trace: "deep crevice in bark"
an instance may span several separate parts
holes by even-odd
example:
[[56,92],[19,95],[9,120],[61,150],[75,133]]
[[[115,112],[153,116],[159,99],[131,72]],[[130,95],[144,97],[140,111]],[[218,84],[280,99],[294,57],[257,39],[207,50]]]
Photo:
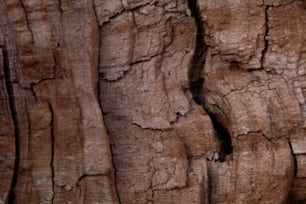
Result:
[[17,184],[18,173],[19,169],[19,154],[20,156],[19,147],[18,122],[17,115],[17,114],[14,101],[14,90],[13,85],[10,79],[10,70],[8,61],[8,57],[5,51],[2,52],[3,56],[3,64],[4,78],[6,89],[6,90],[8,97],[9,107],[9,111],[11,115],[11,118],[14,130],[15,140],[15,157],[14,168],[13,177],[12,179],[10,191],[8,197],[8,202],[9,204],[13,204],[14,203],[15,193],[14,191]]
[[271,6],[265,6],[264,10],[265,14],[265,27],[264,40],[263,38],[264,42],[264,49],[262,50],[261,63],[261,68],[264,68],[264,64],[265,56],[268,50],[268,43],[269,27],[269,22],[268,11],[270,7]]
[[222,124],[214,117],[210,116],[211,119],[215,130],[216,130],[216,133],[220,141],[220,153],[219,158],[220,162],[224,162],[226,154],[227,155],[228,155],[232,154],[233,150],[233,148],[230,134],[228,132]]
[[204,79],[202,75],[201,75],[205,61],[207,46],[205,42],[204,41],[204,37],[205,33],[199,8],[198,8],[197,4],[197,0],[188,0],[188,5],[192,15],[194,17],[197,28],[196,40],[195,49],[190,68],[188,71],[188,76],[190,84],[190,89],[194,100],[197,104],[202,105],[204,104],[203,98],[203,91],[204,93],[203,87]]
[[54,132],[54,112],[52,108],[51,104],[49,104],[49,108],[51,113],[51,125],[50,123],[51,131],[51,156],[50,165],[51,169],[52,183],[52,190],[53,196],[52,194],[52,199],[51,203],[54,203],[55,195],[55,185],[54,178],[55,180],[54,163],[54,154],[55,146],[54,148],[55,143]]
[[297,160],[295,154],[294,154],[292,145],[290,141],[291,140],[288,140],[288,144],[290,148],[291,154],[293,159],[294,165],[294,178],[297,174]]
[[204,29],[200,11],[197,4],[197,0],[188,0],[188,5],[192,15],[195,19],[196,24],[197,28],[196,42],[194,54],[192,60],[188,73],[189,82],[190,88],[194,101],[198,104],[202,106],[209,116],[213,124],[216,134],[220,141],[220,159],[219,157],[220,163],[224,161],[226,155],[232,154],[233,148],[230,135],[226,129],[216,118],[213,113],[212,113],[205,108],[204,93],[203,85],[205,81],[204,77],[202,73],[204,66],[208,47],[204,40],[205,31]]

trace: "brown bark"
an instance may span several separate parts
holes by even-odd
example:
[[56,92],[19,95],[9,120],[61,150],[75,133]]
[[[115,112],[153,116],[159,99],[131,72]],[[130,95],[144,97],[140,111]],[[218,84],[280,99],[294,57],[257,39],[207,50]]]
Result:
[[40,0],[0,0],[0,199],[0,203],[157,203],[163,204],[180,203],[302,203],[306,200],[306,171],[305,102],[306,86],[304,77],[306,72],[306,13],[304,1],[298,0],[237,1],[231,0],[162,0],[62,0],[56,1]]

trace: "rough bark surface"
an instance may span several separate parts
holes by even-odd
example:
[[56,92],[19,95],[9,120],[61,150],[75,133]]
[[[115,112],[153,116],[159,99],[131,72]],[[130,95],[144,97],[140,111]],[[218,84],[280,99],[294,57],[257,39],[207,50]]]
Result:
[[157,203],[161,204],[246,203],[280,204],[287,203],[306,203],[306,139],[304,131],[306,126],[306,3],[301,0],[265,0],[259,1],[213,0],[68,0],[0,0],[0,203],[32,204],[39,203],[113,203],[132,204]]

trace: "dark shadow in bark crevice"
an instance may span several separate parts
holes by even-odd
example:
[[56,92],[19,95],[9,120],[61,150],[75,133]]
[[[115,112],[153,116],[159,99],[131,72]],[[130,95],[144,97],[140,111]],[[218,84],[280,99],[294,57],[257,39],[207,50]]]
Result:
[[219,159],[221,163],[225,160],[225,156],[232,154],[233,148],[231,138],[229,133],[224,126],[224,125],[217,120],[213,113],[209,112],[205,107],[206,105],[204,99],[204,88],[205,79],[203,73],[208,46],[204,41],[205,31],[202,20],[200,11],[197,4],[197,0],[188,0],[188,5],[192,15],[194,17],[197,28],[196,41],[194,54],[188,71],[189,84],[191,93],[192,93],[193,99],[197,104],[201,105],[210,117],[217,136],[220,141],[220,157]]
[[216,118],[211,115],[210,116],[210,117],[217,135],[220,141],[220,159],[219,157],[220,162],[224,162],[226,154],[227,155],[231,155],[233,152],[233,148],[230,134],[229,133],[226,129]]
[[15,195],[15,191],[14,193],[17,184],[17,180],[19,168],[19,157],[20,153],[19,146],[18,123],[17,114],[15,106],[14,97],[13,83],[11,80],[9,64],[8,59],[9,61],[6,50],[2,51],[3,59],[3,69],[5,85],[6,90],[8,99],[8,107],[11,114],[11,118],[14,131],[15,141],[15,157],[13,175],[10,190],[8,197],[8,204],[12,204],[14,203]]

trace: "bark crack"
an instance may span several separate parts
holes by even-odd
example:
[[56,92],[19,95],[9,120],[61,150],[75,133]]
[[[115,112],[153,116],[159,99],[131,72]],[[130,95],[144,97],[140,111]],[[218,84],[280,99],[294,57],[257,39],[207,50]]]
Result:
[[269,45],[268,41],[269,31],[269,22],[268,11],[270,7],[269,5],[264,7],[265,11],[264,10],[265,14],[265,22],[264,27],[265,25],[264,39],[263,37],[264,43],[264,47],[262,51],[261,62],[261,68],[264,68],[264,62],[266,54],[268,50],[268,45]]
[[33,95],[36,101],[38,98],[35,91],[35,86],[36,86],[46,81],[51,81],[56,80],[59,78],[54,78],[54,77],[52,78],[48,78],[40,79],[39,81],[30,83],[30,88],[29,88],[33,94]]
[[50,165],[51,169],[52,183],[52,201],[51,199],[52,204],[54,203],[55,195],[55,179],[54,162],[54,154],[55,146],[54,129],[54,112],[52,107],[51,104],[48,103],[51,114],[51,125],[50,123],[51,131],[51,154]]
[[204,79],[202,75],[202,71],[205,63],[205,59],[207,54],[207,49],[208,47],[204,41],[205,30],[204,29],[200,12],[199,8],[197,6],[197,0],[188,0],[188,5],[192,15],[192,17],[194,17],[197,28],[196,41],[194,53],[189,70],[188,71],[188,76],[190,83],[190,89],[192,93],[194,101],[198,104],[202,105],[204,103],[203,98],[203,88]]
[[145,126],[134,121],[131,124],[135,126],[145,130],[158,131],[165,131],[172,130],[173,128],[172,124],[176,122],[175,121],[171,122],[170,121],[167,125],[167,127],[151,127]]
[[291,153],[294,164],[294,178],[297,174],[297,160],[295,155],[293,149],[292,145],[289,139],[288,140],[288,144],[290,148]]
[[108,174],[104,174],[98,173],[96,174],[83,174],[83,175],[79,177],[77,182],[76,187],[79,187],[82,180],[89,177],[99,177],[108,176]]
[[206,111],[212,122],[215,132],[219,139],[220,143],[220,147],[219,158],[220,162],[224,161],[226,155],[232,154],[233,148],[230,135],[225,127],[219,121],[215,115],[209,111],[205,103],[204,98],[204,91],[203,86],[205,82],[203,71],[205,63],[205,59],[207,55],[208,45],[204,42],[205,31],[202,20],[200,11],[197,4],[197,0],[188,0],[188,5],[192,15],[195,19],[195,21],[197,28],[196,41],[194,53],[188,72],[189,83],[191,92],[194,100],[197,104],[201,105],[205,111]]
[[11,80],[10,71],[8,60],[8,56],[7,56],[5,51],[2,51],[3,59],[3,67],[5,86],[6,92],[8,99],[8,111],[10,112],[10,116],[12,124],[14,130],[15,142],[15,157],[13,175],[11,186],[8,198],[8,202],[9,204],[13,204],[14,203],[15,193],[15,188],[17,184],[18,173],[19,169],[19,157],[20,153],[19,146],[19,140],[18,123],[17,114],[15,105],[14,100],[14,88]]
[[28,30],[31,35],[31,39],[32,43],[34,42],[34,38],[32,30],[30,29],[29,22],[30,22],[29,20],[28,13],[25,6],[23,1],[21,0],[20,3],[21,6],[24,12],[25,18],[25,20],[26,26]]
[[[103,80],[102,74],[99,71],[99,67],[101,59],[102,58],[98,57],[98,63],[97,61],[98,67],[97,65],[98,73],[97,90],[98,90],[97,94],[98,104],[101,112],[101,116],[103,121],[104,126],[106,130],[107,135],[108,137],[110,133],[107,126],[106,122],[105,122],[103,109],[101,95],[102,91],[101,90],[101,80]],[[111,159],[113,167],[113,172],[112,172],[114,180],[114,183],[113,181],[115,191],[118,201],[119,204],[121,204],[121,202],[117,184],[117,178],[116,174],[117,170],[115,164],[113,150],[111,145],[110,138],[109,139],[109,146]],[[99,35],[98,41],[99,39],[99,45],[101,44],[101,36]],[[98,53],[102,52],[101,51],[101,46],[99,46],[99,48]],[[98,19],[96,13],[95,13],[97,21],[98,24]],[[99,26],[98,28],[101,33],[101,27]],[[95,8],[94,9],[95,11]]]
[[[115,163],[113,149],[110,143],[111,162],[112,160],[113,167],[113,171],[115,172],[110,172],[113,174],[114,182],[115,187],[114,185],[116,195],[118,199],[118,203],[121,204],[120,196],[119,193],[117,183],[117,175],[116,173],[117,171]],[[104,120],[104,117],[103,120],[104,124],[107,134],[108,136],[110,133],[106,124]],[[101,110],[101,113],[103,117],[103,113],[102,106],[101,99],[102,98],[98,97],[99,98],[99,102]],[[112,176],[111,174],[110,176]],[[99,92],[100,94],[100,91]]]
[[107,19],[101,22],[97,21],[100,28],[101,27],[102,27],[111,22],[111,21],[119,16],[125,12],[131,12],[135,11],[152,4],[152,2],[150,2],[143,4],[137,6],[132,8],[129,8],[129,6],[125,7],[123,5],[121,1],[121,3],[123,8],[122,8],[115,13],[110,16],[107,17]]
[[115,192],[118,199],[119,204],[120,204],[122,203],[120,197],[118,188],[117,183],[117,172],[116,174],[117,170],[115,164],[113,150],[111,147],[111,146],[110,144],[111,157],[113,158],[111,158],[113,165],[114,173],[113,171],[114,183],[115,186],[114,187],[116,192]]

